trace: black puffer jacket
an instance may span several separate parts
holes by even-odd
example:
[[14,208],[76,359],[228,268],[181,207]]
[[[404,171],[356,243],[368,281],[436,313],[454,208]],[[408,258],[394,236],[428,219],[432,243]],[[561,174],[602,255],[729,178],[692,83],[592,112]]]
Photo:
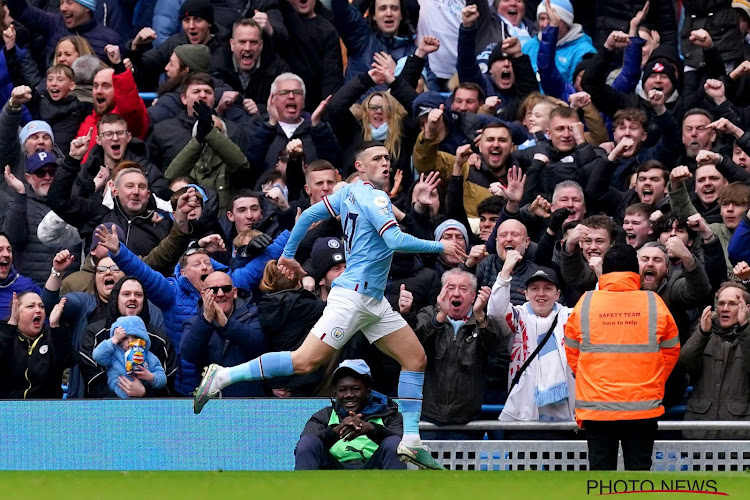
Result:
[[21,335],[16,327],[0,323],[0,399],[61,399],[63,394],[61,386],[63,370],[73,365],[74,359],[69,327],[51,329],[45,323],[39,336],[32,340]]
[[124,244],[137,255],[145,256],[163,240],[167,237],[172,223],[166,218],[155,224],[151,221],[156,209],[153,195],[149,200],[144,212],[138,216],[129,217],[122,209],[118,198],[114,197],[114,208],[110,209],[95,199],[83,199],[71,195],[72,189],[80,170],[80,160],[67,156],[58,169],[53,183],[47,197],[47,203],[65,222],[79,229],[80,235],[88,244],[97,225],[102,223],[113,222],[122,228],[126,236]]
[[[645,4],[647,0],[600,0],[593,3],[596,11],[596,36],[595,40],[597,48],[602,46],[611,32],[617,30],[628,33],[630,21]],[[673,2],[667,1],[651,2],[644,25],[652,29],[658,29],[662,44],[677,45],[677,25]]]
[[[116,394],[108,388],[106,369],[96,363],[93,359],[93,351],[101,342],[110,341],[110,326],[121,316],[118,306],[118,298],[122,287],[124,283],[131,280],[141,282],[136,278],[131,276],[118,282],[112,290],[109,301],[104,308],[104,319],[92,322],[87,327],[81,338],[80,349],[80,371],[84,381],[85,393],[85,398],[117,398]],[[161,397],[175,396],[174,388],[174,381],[178,368],[178,357],[173,343],[163,330],[151,322],[150,307],[154,307],[144,295],[144,306],[139,316],[147,327],[151,345],[149,351],[155,355],[159,360],[167,377],[167,385],[161,389],[152,389],[149,384],[144,384],[147,397]]]
[[[50,209],[45,203],[45,198],[39,197],[27,186],[28,194],[24,195],[13,193],[5,215],[3,229],[13,247],[14,253],[13,263],[18,272],[30,278],[40,286],[48,279],[54,255],[63,248],[48,247],[37,236],[37,228]],[[71,249],[71,254],[76,255],[80,254],[80,244]]]
[[[160,198],[168,200],[172,193],[159,168],[154,165],[147,157],[145,143],[134,136],[127,145],[121,161],[132,161],[138,163],[146,175],[150,191]],[[93,188],[93,179],[98,173],[100,167],[104,165],[104,151],[101,145],[96,145],[90,151],[87,160],[83,165],[74,185],[74,192],[82,196],[88,196]]]
[[683,0],[682,4],[685,9],[685,19],[680,34],[682,52],[686,66],[700,67],[704,64],[703,49],[694,45],[689,42],[690,33],[695,30],[704,29],[709,32],[714,44],[725,63],[741,61],[743,57],[742,37],[738,25],[738,15],[732,7],[732,0]]
[[[312,292],[300,288],[292,290],[285,290],[264,295],[258,304],[258,313],[261,326],[267,338],[271,351],[292,351],[298,348],[302,343],[311,329],[322,315],[326,303],[318,299]],[[296,375],[288,377],[278,377],[268,381],[270,388],[291,388],[293,396],[298,397],[310,396],[323,379],[325,375],[325,369],[321,368],[316,371],[306,375]]]

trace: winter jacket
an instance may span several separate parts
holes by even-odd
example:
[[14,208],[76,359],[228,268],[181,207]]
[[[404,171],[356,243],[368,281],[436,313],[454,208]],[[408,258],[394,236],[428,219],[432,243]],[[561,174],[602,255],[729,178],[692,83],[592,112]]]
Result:
[[[555,27],[548,27],[545,31],[532,38],[522,47],[523,53],[529,56],[534,70],[538,72],[538,56],[542,49],[542,45],[555,43],[555,65],[565,82],[572,83],[574,70],[582,60],[585,54],[596,52],[591,39],[582,29],[580,24],[574,23],[570,30],[561,40],[557,39],[559,28]],[[544,50],[550,50],[546,46]]]
[[0,321],[7,321],[10,315],[13,293],[20,294],[21,292],[30,291],[41,295],[42,291],[31,279],[18,273],[18,272],[12,265],[7,277],[0,282]]
[[171,36],[181,30],[181,21],[179,17],[180,8],[185,0],[156,0],[155,3],[151,26],[156,33],[157,37],[153,44],[156,47],[163,43]]
[[[168,278],[157,272],[140,260],[126,247],[121,244],[117,255],[110,255],[115,262],[126,274],[138,277],[142,282],[147,293],[164,313],[166,330],[174,345],[181,345],[184,321],[199,313],[198,304],[200,293],[185,276],[181,275],[179,263],[175,268],[174,275]],[[279,257],[290,234],[285,231],[259,256],[244,267],[228,272],[235,286],[251,292],[260,282],[265,265],[268,261]],[[175,382],[175,390],[182,395],[187,395],[198,385],[200,377],[193,364],[182,359],[181,368]]]
[[[125,152],[121,161],[132,161],[137,163],[146,175],[150,191],[157,196],[168,201],[172,193],[168,186],[160,169],[147,158],[145,143],[141,140],[133,137],[125,147]],[[75,182],[74,193],[90,193],[93,189],[93,181],[99,171],[100,167],[104,165],[104,151],[100,145],[96,145],[90,151],[87,159],[83,164],[80,172]]]
[[123,211],[118,198],[114,197],[114,208],[110,209],[103,205],[99,199],[82,199],[71,195],[74,183],[80,171],[80,161],[68,156],[58,168],[58,170],[47,197],[47,203],[59,216],[69,224],[78,228],[81,235],[88,244],[97,225],[103,223],[114,222],[122,228],[126,236],[124,243],[137,255],[146,255],[162,241],[168,234],[170,230],[170,221],[166,218],[155,224],[151,221],[155,210],[155,202],[152,196],[142,214],[130,217]]
[[[138,92],[132,72],[126,69],[121,64],[116,67],[112,78],[114,89],[114,108],[109,112],[121,115],[126,120],[128,131],[136,138],[144,140],[148,132],[149,120],[145,105]],[[92,138],[98,135],[98,124],[101,117],[93,110],[81,124],[77,136],[84,136],[88,134],[90,128],[93,128]],[[97,143],[91,139],[87,155]]]
[[397,62],[416,51],[415,36],[412,32],[403,36],[391,36],[372,29],[366,19],[346,0],[331,0],[331,8],[335,26],[347,50],[347,67],[344,79],[348,80],[359,74],[369,71],[375,52],[387,52]]
[[[153,130],[146,142],[148,150],[148,157],[160,170],[165,171],[171,163],[189,142],[192,137],[193,128],[197,120],[193,117],[188,116],[183,107],[180,113],[175,117],[160,122],[154,125]],[[228,137],[244,151],[247,145],[247,140],[245,134],[236,124],[229,120],[224,120]]]
[[[266,336],[271,351],[293,351],[301,345],[318,319],[322,316],[326,303],[320,300],[312,293],[302,288],[290,290],[284,290],[263,295],[258,304],[258,316],[260,324]],[[325,376],[325,368],[321,368],[309,374],[275,378],[266,381],[270,388],[290,388],[294,397],[302,397],[312,395]]]
[[194,135],[171,162],[164,173],[165,177],[170,181],[182,176],[188,176],[195,181],[198,185],[216,190],[219,198],[219,208],[222,213],[229,208],[230,195],[229,184],[229,174],[240,175],[248,173],[250,165],[242,150],[228,138],[225,131],[212,126],[211,131],[206,135],[204,144],[199,143]]
[[[17,270],[41,286],[48,279],[54,256],[63,248],[48,247],[38,238],[36,229],[50,209],[45,203],[45,198],[37,196],[27,185],[27,194],[21,195],[13,192],[11,201],[7,209],[5,221],[2,227],[13,247],[14,258],[13,263]],[[80,255],[80,247],[71,248],[71,254],[76,255],[76,250]]]
[[732,0],[683,0],[682,4],[685,10],[684,20],[680,33],[680,44],[686,65],[698,68],[704,64],[703,49],[692,44],[689,40],[691,31],[702,29],[707,30],[713,41],[714,45],[718,50],[722,60],[726,63],[734,63],[743,59],[742,38],[738,24],[738,15],[732,7]]
[[[617,30],[627,33],[629,29],[629,23],[639,10],[643,8],[646,0],[603,0],[591,5],[595,8],[596,31],[595,41],[597,47],[603,45],[610,33]],[[651,6],[643,24],[650,29],[655,29],[659,31],[662,45],[670,45],[674,47],[678,46],[677,25],[677,17],[675,13],[673,2],[654,2]]]
[[[106,367],[107,380],[107,384],[110,390],[116,393],[119,398],[128,398],[127,394],[118,386],[118,381],[120,376],[128,377],[125,360],[126,351],[108,339],[98,344],[92,353],[92,358],[100,365]],[[127,332],[138,337],[146,343],[144,351],[144,362],[143,367],[148,370],[154,375],[154,379],[149,383],[144,383],[144,385],[149,385],[155,389],[159,389],[165,386],[167,381],[165,371],[158,358],[154,354],[150,352],[151,344],[150,337],[148,334],[141,336],[134,332]],[[111,339],[113,331],[109,333]]]
[[[455,162],[455,156],[438,150],[440,144],[438,138],[426,139],[421,131],[414,146],[413,163],[417,173],[426,173],[432,171],[438,171],[445,186],[452,175],[453,166]],[[464,192],[463,203],[466,214],[470,217],[478,217],[477,206],[481,201],[491,196],[489,189],[490,183],[499,181],[484,163],[479,171],[467,162],[461,168],[461,174],[464,179]],[[508,159],[508,170],[512,165],[512,158]]]
[[0,375],[0,399],[61,399],[63,394],[61,384],[64,369],[70,367],[74,361],[74,355],[70,342],[70,329],[64,326],[51,329],[47,324],[43,325],[41,333],[34,339],[26,338],[15,327],[0,322]]
[[[11,95],[12,90],[15,86],[11,77],[10,69],[6,57],[7,49],[3,49],[0,53],[0,102],[7,103]],[[32,58],[26,56],[26,51],[17,47],[12,50],[16,53],[15,62],[18,65],[31,61]],[[21,124],[24,125],[32,119],[30,112],[24,107],[21,112]]]
[[[729,328],[723,328],[718,324],[718,320],[714,318],[709,332],[703,333],[699,324],[696,325],[690,338],[684,345],[680,353],[679,362],[690,374],[693,387],[693,391],[688,400],[685,416],[686,421],[716,420],[729,421],[745,421],[750,420],[748,408],[750,404],[750,357],[743,352],[750,352],[750,328],[748,324],[742,325],[737,324]],[[682,433],[685,439],[750,439],[750,431],[686,430]]]
[[[501,340],[505,342],[511,359],[508,379],[510,384],[550,329],[556,317],[557,321],[551,337],[540,352],[530,362],[509,395],[499,419],[506,421],[520,420],[525,421],[573,421],[575,408],[575,380],[569,367],[563,346],[564,336],[564,328],[572,309],[555,303],[550,315],[544,318],[537,316],[533,311],[529,302],[516,307],[510,303],[510,280],[505,280],[498,275],[487,306],[487,314],[498,321],[501,332]],[[540,403],[536,394],[542,382],[541,377],[545,368],[550,372],[558,372],[555,386],[547,388],[545,405]]]
[[744,261],[750,263],[750,218],[749,220],[746,213],[740,223],[734,231],[727,247],[728,259],[732,265]]
[[[84,348],[87,342],[87,325],[102,321],[107,317],[109,306],[92,293],[70,292],[65,295],[66,303],[62,316],[61,322],[71,327],[71,344],[74,351],[81,357],[71,368],[68,380],[68,388],[67,399],[83,398],[87,391],[88,375],[85,364],[97,368],[97,373],[104,372],[90,357],[95,345],[91,344],[89,349]],[[161,310],[148,301],[148,327],[160,331],[164,329],[164,321]],[[45,288],[41,292],[42,299],[48,314],[59,301],[61,295],[60,291],[50,291]],[[108,339],[108,329],[107,335],[100,340]]]
[[[123,40],[131,40],[140,29],[151,25],[151,19],[153,16],[153,5],[150,8],[150,15],[145,11],[149,10],[148,4],[153,4],[152,0],[101,0],[96,2],[96,9],[94,13],[94,18],[100,25],[108,27],[120,34]],[[144,19],[147,19],[147,23],[143,24]]]
[[260,56],[260,65],[250,73],[249,82],[244,86],[235,67],[233,56],[228,44],[213,52],[211,67],[212,74],[227,84],[235,91],[239,92],[242,96],[237,100],[252,99],[259,108],[259,113],[265,112],[268,99],[270,95],[270,87],[275,78],[283,73],[292,71],[289,65],[283,59],[278,56],[271,43],[265,43]]
[[523,99],[532,92],[539,91],[539,85],[529,56],[525,54],[515,58],[510,58],[515,78],[515,83],[510,89],[502,90],[496,86],[488,70],[483,72],[476,60],[476,41],[477,31],[476,27],[468,29],[462,26],[459,28],[458,47],[458,55],[456,63],[457,74],[461,82],[473,82],[482,87],[486,97],[497,96],[502,100],[494,115],[507,121],[513,121],[517,119],[518,110]]
[[[325,118],[330,125],[343,149],[341,156],[341,164],[345,173],[354,173],[354,153],[359,145],[364,141],[362,122],[351,113],[350,109],[359,99],[376,85],[368,73],[362,73],[350,80],[333,95],[326,108]],[[391,167],[394,171],[400,169],[405,175],[401,186],[405,188],[412,184],[409,178],[411,171],[411,156],[419,129],[417,121],[407,115],[401,120],[401,151],[399,155],[391,158]],[[395,98],[407,109],[411,109],[414,91],[404,79],[396,78],[390,87],[391,95]]]
[[405,286],[407,290],[411,292],[413,296],[412,310],[416,311],[435,303],[441,289],[440,278],[435,270],[425,267],[419,255],[400,252],[395,252],[393,258],[384,295],[384,297],[397,311],[401,285]]
[[[396,403],[387,396],[376,391],[372,390],[369,399],[364,407],[359,412],[364,420],[374,424],[375,430],[366,436],[378,445],[386,438],[390,436],[401,436],[403,432],[403,419]],[[334,399],[333,405],[322,409],[315,413],[307,422],[300,437],[311,436],[319,438],[323,443],[324,449],[328,450],[341,439],[339,435],[329,423],[333,412],[337,413],[340,421],[348,416],[348,412]],[[353,460],[345,463],[353,465],[365,464],[365,461]],[[382,425],[372,421],[378,418],[382,420]]]
[[[215,321],[208,323],[202,313],[202,307],[198,309],[198,314],[185,322],[180,351],[184,360],[193,364],[198,372],[211,363],[216,363],[222,366],[235,366],[253,359],[269,351],[265,336],[260,324],[257,307],[239,298],[235,300],[234,309],[229,317],[225,326],[221,326]],[[234,384],[222,390],[222,397],[262,397],[266,396],[262,380]]]
[[322,121],[314,127],[309,119],[304,119],[300,124],[291,137],[287,136],[279,124],[273,127],[266,121],[258,128],[250,141],[247,153],[252,167],[257,170],[266,170],[275,169],[280,152],[285,148],[287,143],[294,139],[300,139],[303,145],[305,160],[308,164],[318,159],[326,159],[336,167],[340,167],[339,158],[339,144],[329,124]]
[[[26,171],[25,165],[27,154],[25,149],[19,139],[19,133],[23,115],[22,111],[11,109],[6,99],[0,114],[0,158],[2,158],[5,165],[9,165],[13,174],[19,179],[24,179]],[[53,151],[59,162],[63,156],[61,151],[56,144],[53,144]],[[7,191],[7,186],[3,176],[0,180],[1,191]]]
[[565,349],[568,362],[576,379],[576,419],[580,426],[584,420],[605,421],[656,418],[664,413],[663,401],[666,382],[678,359],[680,347],[677,327],[667,305],[653,292],[639,290],[640,280],[638,274],[630,272],[612,272],[600,277],[600,290],[588,292],[578,303],[565,325]]
[[[536,61],[538,73],[542,90],[545,94],[567,102],[570,95],[578,91],[573,87],[573,82],[565,80],[556,64],[557,50],[557,39],[559,28],[550,26],[542,33]],[[635,37],[630,37],[630,43],[624,50],[623,61],[619,73],[611,85],[614,89],[629,93],[635,90],[641,77],[642,48],[646,41],[636,35]],[[572,66],[574,71],[576,66]]]
[[63,37],[76,35],[81,36],[87,40],[98,57],[104,61],[108,61],[104,47],[109,44],[121,45],[123,41],[119,33],[108,27],[99,24],[94,19],[70,29],[66,27],[62,14],[46,12],[40,8],[29,5],[28,0],[9,0],[6,4],[12,17],[35,33],[42,34],[46,38],[48,55],[53,52],[58,41]]
[[[551,141],[544,141],[534,146],[520,151],[516,151],[512,155],[527,176],[522,204],[530,203],[540,194],[550,201],[556,185],[565,180],[573,180],[585,187],[595,165],[594,160],[605,156],[604,151],[585,142],[577,145],[571,150],[567,152],[561,152],[554,147]],[[550,161],[546,164],[541,161],[532,159],[536,153],[544,154]]]
[[324,15],[316,15],[312,17],[303,17],[296,13],[288,2],[281,1],[281,6],[284,23],[289,31],[289,40],[284,47],[278,47],[279,51],[291,67],[291,71],[302,78],[306,86],[305,107],[309,112],[313,112],[320,102],[328,96],[334,94],[343,83],[343,66],[339,34],[331,22]]
[[464,424],[480,417],[482,401],[484,396],[484,377],[486,372],[489,353],[499,341],[500,329],[499,322],[493,318],[487,317],[485,326],[480,326],[473,315],[455,331],[452,323],[447,320],[443,323],[437,323],[435,306],[426,306],[409,320],[417,336],[424,347],[428,362],[425,371],[422,414],[429,420],[439,424]]
[[[110,332],[105,320],[101,320],[88,324],[80,343],[80,348],[78,352],[80,359],[79,367],[83,380],[86,398],[113,398],[117,396],[116,391],[111,389],[108,383],[109,376],[105,368],[93,360],[93,352],[96,347],[103,343],[108,343]],[[159,389],[150,384],[144,384],[146,391],[146,397],[164,397],[175,396],[174,389],[174,382],[178,369],[178,356],[174,345],[164,331],[152,322],[147,324],[150,346],[149,351],[159,362],[166,376],[167,385]],[[149,300],[149,309],[156,309]]]

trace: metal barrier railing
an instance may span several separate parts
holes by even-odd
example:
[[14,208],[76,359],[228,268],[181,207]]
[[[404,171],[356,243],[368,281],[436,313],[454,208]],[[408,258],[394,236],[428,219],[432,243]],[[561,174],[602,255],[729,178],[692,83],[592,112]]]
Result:
[[[420,430],[496,430],[520,430],[535,431],[539,430],[552,431],[574,431],[578,429],[576,422],[501,421],[494,420],[479,420],[460,425],[446,425],[442,426],[422,421],[419,426]],[[658,430],[720,430],[745,431],[750,430],[750,421],[658,421]]]

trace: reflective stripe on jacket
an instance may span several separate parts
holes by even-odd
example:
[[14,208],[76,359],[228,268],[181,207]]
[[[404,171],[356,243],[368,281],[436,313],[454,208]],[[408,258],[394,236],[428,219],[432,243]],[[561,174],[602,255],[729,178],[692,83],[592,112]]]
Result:
[[678,359],[680,346],[677,326],[671,314],[661,298],[653,292],[640,290],[640,276],[630,271],[604,274],[599,281],[600,290],[587,292],[578,302],[565,327],[565,347],[568,361],[576,377],[576,418],[579,424],[584,420],[631,420],[657,417],[664,413],[662,402],[666,381]]

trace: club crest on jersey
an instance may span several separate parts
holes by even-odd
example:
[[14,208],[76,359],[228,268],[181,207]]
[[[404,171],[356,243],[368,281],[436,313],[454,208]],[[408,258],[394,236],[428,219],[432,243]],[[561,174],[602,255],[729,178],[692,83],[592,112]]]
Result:
[[342,340],[344,336],[344,331],[341,327],[336,327],[332,329],[331,334],[334,340]]
[[388,200],[386,197],[382,196],[378,196],[374,198],[373,203],[374,203],[376,207],[381,208],[386,207],[388,204]]

